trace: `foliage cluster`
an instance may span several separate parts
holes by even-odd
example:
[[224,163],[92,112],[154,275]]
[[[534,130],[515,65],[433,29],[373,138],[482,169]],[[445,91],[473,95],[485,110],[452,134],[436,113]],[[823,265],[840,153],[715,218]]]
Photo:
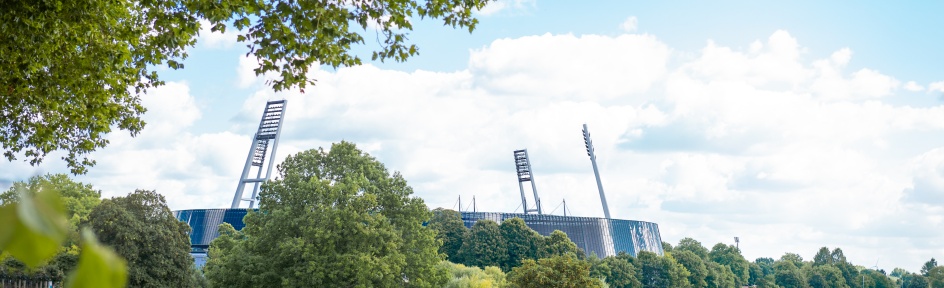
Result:
[[462,264],[458,264],[447,261],[440,262],[441,267],[446,270],[451,277],[443,287],[446,288],[486,288],[490,287],[495,288],[509,287],[509,283],[507,282],[505,273],[497,267],[493,266],[484,267],[484,269],[472,266],[473,267],[466,266]]
[[[60,284],[65,282],[67,287],[124,287],[127,277],[125,262],[110,249],[104,247],[88,229],[82,229],[81,236],[77,236],[76,225],[71,225],[70,220],[85,218],[89,212],[88,205],[95,206],[98,194],[85,185],[73,182],[66,177],[57,175],[32,177],[28,183],[17,183],[9,190],[0,195],[3,201],[0,205],[0,274],[0,280],[24,280],[31,283],[51,282]],[[60,194],[60,190],[64,191],[68,200],[64,202]],[[87,199],[89,195],[95,195],[93,200]]]
[[328,65],[334,68],[362,64],[361,57],[351,51],[356,47],[377,43],[371,59],[403,61],[419,53],[419,48],[410,42],[408,36],[416,19],[441,19],[444,25],[472,31],[478,22],[472,12],[484,7],[488,0],[444,1],[383,0],[378,1],[254,0],[215,1],[209,0],[113,1],[85,0],[58,1],[8,0],[0,2],[0,140],[5,158],[11,161],[21,157],[36,166],[52,151],[65,151],[63,158],[73,174],[82,174],[96,162],[87,155],[108,144],[107,134],[113,129],[124,130],[135,136],[146,125],[140,116],[147,110],[141,104],[141,95],[163,83],[157,73],[165,66],[172,69],[183,69],[188,47],[195,46],[203,19],[207,22],[213,32],[233,31],[256,61],[255,75],[270,75],[268,84],[276,91],[305,87],[314,83],[308,72],[311,66]]
[[353,143],[341,142],[331,146],[330,150],[312,149],[287,157],[279,166],[278,178],[263,185],[259,197],[259,210],[244,217],[245,228],[238,232],[225,225],[221,228],[221,236],[211,243],[210,259],[205,267],[208,280],[215,287],[264,287],[279,283],[283,286],[306,287],[439,287],[449,279],[446,271],[437,265],[442,260],[438,250],[440,246],[433,231],[423,225],[432,216],[422,199],[412,196],[412,189],[399,173],[390,173],[379,161],[357,149]]
[[444,254],[449,261],[482,268],[489,266],[499,267],[504,271],[509,271],[513,268],[519,266],[526,259],[535,260],[560,255],[572,254],[581,259],[585,258],[584,252],[573,243],[564,232],[556,231],[547,236],[542,236],[527,226],[522,219],[518,218],[507,219],[500,224],[490,220],[479,220],[469,230],[465,227],[459,213],[448,209],[438,208],[433,211],[433,217],[429,222],[428,227],[437,232],[435,237],[443,243],[439,251]]
[[[69,284],[78,287],[123,287],[126,283],[135,287],[198,287],[202,277],[193,266],[188,235],[189,227],[172,216],[162,196],[154,192],[140,190],[123,197],[101,200],[100,192],[93,189],[91,185],[76,182],[61,174],[31,177],[28,181],[14,183],[10,190],[0,194],[3,203],[0,210],[11,213],[0,216],[0,234],[6,233],[5,228],[14,227],[14,233],[0,255],[0,279],[14,279],[63,283],[68,275],[73,275]],[[37,218],[48,224],[36,233],[28,232],[26,225],[8,223],[24,216]],[[31,216],[18,210],[24,205],[38,212]],[[58,238],[43,240],[42,235],[51,235]],[[26,250],[36,255],[22,254]]]

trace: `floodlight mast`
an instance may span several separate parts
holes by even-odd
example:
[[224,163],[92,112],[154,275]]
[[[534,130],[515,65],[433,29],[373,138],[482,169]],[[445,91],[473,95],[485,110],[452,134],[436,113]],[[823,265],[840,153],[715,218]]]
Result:
[[[526,215],[529,212],[537,212],[539,215],[543,214],[541,206],[541,202],[538,196],[533,177],[530,161],[528,156],[527,149],[520,150],[515,150],[514,153],[517,175],[519,183],[519,187],[522,203],[523,210]],[[532,190],[535,201],[536,207],[535,209],[528,209],[523,183],[527,181],[531,183]]]
[[605,216],[609,220],[611,217],[608,208],[607,202],[605,196],[596,161],[595,153],[591,138],[587,126],[587,124],[583,124],[583,128],[582,132],[585,143],[586,149],[591,161],[597,184]]
[[[249,201],[249,209],[254,208],[260,185],[270,178],[274,165],[274,161],[279,141],[281,129],[284,118],[284,113],[287,102],[286,100],[277,100],[275,101],[268,101],[264,111],[257,131],[253,137],[253,141],[250,147],[246,162],[239,181],[232,203],[231,208],[235,209],[239,208],[241,201]],[[242,198],[246,184],[253,185],[252,193],[250,198]],[[248,178],[250,170],[253,166],[257,167],[256,178]],[[263,165],[266,161],[268,157],[268,164],[264,178],[262,176]],[[272,142],[271,152],[267,154],[270,141]]]

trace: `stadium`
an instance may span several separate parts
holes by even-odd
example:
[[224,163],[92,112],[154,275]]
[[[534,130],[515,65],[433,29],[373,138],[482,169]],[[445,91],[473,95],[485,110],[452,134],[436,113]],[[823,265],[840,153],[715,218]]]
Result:
[[[523,219],[527,226],[545,236],[549,235],[555,230],[564,231],[576,245],[588,254],[594,254],[602,257],[611,256],[624,252],[634,256],[640,251],[648,251],[663,255],[663,249],[658,224],[651,222],[617,219],[611,219],[596,162],[596,157],[586,123],[583,127],[584,139],[594,172],[601,200],[605,218],[555,215],[544,214],[533,176],[529,157],[526,149],[513,151],[522,204],[523,213],[459,211],[466,227],[471,228],[477,221],[485,219],[500,223],[506,219],[517,218]],[[223,223],[229,223],[237,230],[241,230],[245,225],[242,218],[254,208],[260,184],[270,178],[286,105],[286,100],[268,101],[253,141],[233,199],[232,207],[227,209],[195,209],[174,211],[175,218],[186,223],[193,229],[190,234],[191,244],[191,253],[198,267],[202,267],[206,261],[206,255],[211,241],[218,236],[218,226]],[[534,206],[529,206],[525,191],[525,181],[530,183]],[[243,198],[243,194],[251,187],[251,197]],[[248,208],[240,208],[242,202],[248,202]],[[249,177],[254,169],[256,173],[254,178]],[[267,169],[263,169],[264,164],[268,164]]]

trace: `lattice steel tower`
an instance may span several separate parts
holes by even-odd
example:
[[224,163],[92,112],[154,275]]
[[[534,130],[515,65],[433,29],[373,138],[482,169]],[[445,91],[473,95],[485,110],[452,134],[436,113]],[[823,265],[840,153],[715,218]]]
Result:
[[[277,149],[286,106],[286,100],[276,100],[267,102],[263,115],[249,151],[233,200],[231,208],[239,208],[241,201],[249,201],[249,209],[254,208],[260,184],[270,178],[274,163],[275,154]],[[242,198],[244,190],[247,184],[252,185],[252,193],[250,198]],[[248,178],[252,167],[256,167],[256,174],[255,178]],[[264,177],[262,177],[263,166],[267,160],[268,164]],[[271,142],[271,153],[268,150]]]
[[[522,205],[525,215],[529,212],[536,212],[540,215],[543,214],[541,206],[541,202],[538,196],[533,177],[530,161],[528,156],[527,149],[513,151],[514,153],[515,161],[520,193],[521,193]],[[523,182],[530,182],[536,205],[536,209],[528,209],[527,201],[525,195]]]
[[591,140],[589,130],[588,132],[587,124],[583,124],[583,136],[588,155],[590,158],[595,175],[596,181],[598,188],[605,216],[607,219],[611,219],[608,207],[597,166],[594,148]]

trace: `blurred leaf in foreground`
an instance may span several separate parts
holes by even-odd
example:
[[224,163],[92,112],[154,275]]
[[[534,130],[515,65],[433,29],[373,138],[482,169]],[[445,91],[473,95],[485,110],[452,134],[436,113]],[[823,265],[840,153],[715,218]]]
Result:
[[99,244],[93,232],[87,229],[83,229],[82,234],[83,241],[81,254],[77,268],[70,277],[66,287],[74,288],[81,287],[112,288],[110,287],[125,287],[127,280],[127,269],[125,261],[119,257],[110,249]]
[[0,250],[7,252],[28,266],[34,268],[44,263],[56,254],[67,233],[67,222],[64,216],[64,207],[57,192],[52,189],[45,189],[34,195],[29,195],[23,190],[18,191],[20,197],[19,202],[0,206]]

